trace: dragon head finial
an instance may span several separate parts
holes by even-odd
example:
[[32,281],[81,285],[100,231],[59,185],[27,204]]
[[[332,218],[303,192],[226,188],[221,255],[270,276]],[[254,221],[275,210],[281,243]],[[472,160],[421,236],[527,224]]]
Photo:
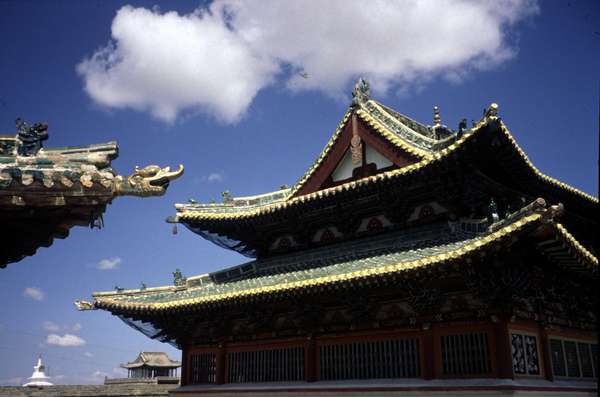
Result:
[[77,309],[77,310],[81,311],[90,310],[95,310],[96,308],[94,304],[94,303],[83,300],[76,300],[74,303]]
[[172,180],[176,179],[182,175],[184,171],[184,166],[180,164],[177,170],[171,171],[170,167],[162,168],[156,165],[151,165],[141,168],[136,166],[134,172],[130,175],[126,177],[118,176],[115,179],[114,189],[115,195],[126,195],[147,197],[148,196],[160,196],[165,194],[167,188]]

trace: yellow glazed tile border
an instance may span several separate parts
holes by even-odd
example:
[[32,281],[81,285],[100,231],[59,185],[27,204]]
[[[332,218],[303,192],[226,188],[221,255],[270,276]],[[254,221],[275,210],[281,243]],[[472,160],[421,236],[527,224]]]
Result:
[[402,272],[444,262],[453,259],[457,259],[474,252],[496,241],[521,229],[525,226],[537,221],[543,216],[539,212],[521,219],[482,238],[472,242],[456,250],[429,257],[373,268],[355,271],[348,273],[324,276],[313,279],[282,283],[277,285],[265,286],[244,290],[206,296],[158,303],[147,303],[125,302],[110,298],[97,298],[95,304],[98,308],[115,309],[132,309],[142,311],[158,311],[233,300],[255,296],[306,288],[331,285],[344,281],[364,279],[373,276],[377,276]]
[[590,252],[571,234],[568,231],[562,224],[556,222],[555,227],[560,237],[570,245],[583,259],[591,264],[596,267],[598,266],[598,259]]
[[537,168],[529,159],[525,152],[523,151],[505,125],[501,122],[501,130],[516,150],[520,157],[524,160],[527,165],[534,173],[537,177],[550,184],[575,194],[594,203],[598,204],[598,198],[591,195],[569,185],[556,179],[546,175],[541,172]]

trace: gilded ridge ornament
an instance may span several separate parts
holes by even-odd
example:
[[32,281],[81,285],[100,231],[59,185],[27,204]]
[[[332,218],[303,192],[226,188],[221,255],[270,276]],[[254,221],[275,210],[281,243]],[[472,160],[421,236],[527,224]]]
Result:
[[438,106],[434,106],[433,109],[434,117],[433,115],[434,127],[441,127],[441,118],[440,111]]
[[492,103],[485,111],[484,117],[489,120],[495,120],[499,118],[498,113],[499,107],[497,103]]

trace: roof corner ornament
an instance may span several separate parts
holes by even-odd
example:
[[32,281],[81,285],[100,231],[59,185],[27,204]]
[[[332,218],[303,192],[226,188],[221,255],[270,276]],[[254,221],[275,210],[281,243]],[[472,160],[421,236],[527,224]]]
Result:
[[369,100],[370,98],[370,86],[368,82],[362,77],[360,77],[354,87],[352,94],[352,105],[358,105]]
[[485,110],[484,114],[484,118],[488,120],[495,120],[499,119],[498,114],[499,107],[497,103],[493,103]]
[[440,110],[438,106],[433,106],[433,120],[434,124],[431,128],[434,138],[439,140],[440,139],[446,138],[452,135],[453,131],[445,125],[443,125],[441,119]]
[[31,126],[19,117],[15,120],[17,136],[16,137],[18,141],[17,154],[21,156],[35,156],[42,148],[42,141],[48,139],[48,125],[45,123],[36,123],[32,126]]
[[564,207],[562,203],[558,203],[558,204],[550,206],[542,215],[542,220],[541,218],[542,223],[550,223],[554,221],[554,219],[560,217],[564,212]]
[[78,311],[95,310],[96,308],[94,304],[94,303],[82,300],[76,300],[74,303]]
[[174,285],[177,286],[185,286],[187,281],[187,278],[183,276],[181,271],[178,267],[172,274],[173,274],[174,280]]
[[493,198],[492,198],[488,206],[488,214],[487,218],[488,220],[488,224],[491,225],[499,221],[498,207]]
[[222,194],[223,203],[232,203],[233,201],[233,199],[229,190],[225,190]]
[[465,118],[463,118],[460,122],[458,126],[458,130],[456,136],[456,138],[457,140],[461,138],[464,134],[467,129],[467,119]]
[[160,196],[164,195],[171,181],[180,177],[184,172],[184,166],[180,164],[177,170],[171,171],[170,167],[162,168],[156,165],[150,165],[142,168],[136,166],[134,172],[130,175],[126,177],[118,176],[114,178],[113,192],[117,196],[124,196],[124,195],[145,197],[154,196]]

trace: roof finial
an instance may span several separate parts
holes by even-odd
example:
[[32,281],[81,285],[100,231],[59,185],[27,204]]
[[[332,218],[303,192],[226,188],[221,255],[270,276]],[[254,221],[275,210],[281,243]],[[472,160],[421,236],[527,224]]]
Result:
[[438,127],[441,126],[441,118],[439,108],[438,106],[434,106],[433,109],[433,115],[434,113],[433,119],[434,123],[434,127]]
[[485,114],[485,118],[492,119],[497,119],[498,117],[498,113],[499,107],[497,103],[493,103],[486,109]]
[[360,77],[354,87],[352,94],[352,105],[357,105],[370,99],[370,86],[368,82],[362,77]]

